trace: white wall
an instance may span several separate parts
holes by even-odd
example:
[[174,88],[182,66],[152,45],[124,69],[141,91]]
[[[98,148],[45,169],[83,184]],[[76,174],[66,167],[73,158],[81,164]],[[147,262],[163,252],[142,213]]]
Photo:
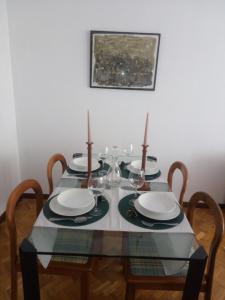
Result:
[[[73,152],[83,149],[86,136],[86,109],[90,108],[95,147],[108,144],[117,144],[122,147],[131,142],[139,146],[143,139],[144,119],[147,111],[150,111],[150,152],[158,157],[163,171],[167,172],[169,165],[175,160],[181,160],[185,162],[190,172],[190,179],[187,199],[194,191],[201,190],[207,191],[220,202],[224,202],[225,190],[224,186],[225,180],[225,93],[224,89],[225,51],[225,2],[221,0],[142,0],[138,1],[122,0],[109,1],[97,0],[44,0],[40,1],[30,0],[8,0],[8,7],[10,35],[15,96],[22,178],[33,177],[39,180],[46,188],[46,164],[50,155],[58,151],[64,153],[68,160]],[[101,30],[161,33],[161,40],[156,88],[156,92],[94,89],[89,88],[89,30]]]
[[20,180],[19,167],[18,154],[17,139],[16,126],[15,113],[11,67],[11,63],[9,43],[8,24],[6,5],[5,0],[0,0],[0,107],[1,105],[0,114],[0,215],[4,212],[8,195],[14,187]]

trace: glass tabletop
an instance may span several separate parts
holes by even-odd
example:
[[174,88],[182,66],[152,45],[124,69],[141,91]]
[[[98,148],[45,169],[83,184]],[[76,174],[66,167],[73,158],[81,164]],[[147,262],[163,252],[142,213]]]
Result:
[[[82,229],[66,228],[58,227],[34,226],[28,240],[35,248],[38,254],[65,255],[94,256],[125,257],[148,258],[156,258],[174,260],[190,260],[192,255],[198,248],[194,234],[190,232],[136,232],[117,230],[119,231],[107,230],[95,230],[85,229],[85,225]],[[57,189],[77,188],[81,186],[82,179],[72,176],[62,176],[57,185]],[[151,191],[168,191],[168,184],[165,182],[153,182],[149,182]],[[129,188],[128,185],[121,184],[120,189]]]
[[194,234],[190,233],[178,233],[172,232],[168,233],[150,232],[129,232],[115,231],[93,230],[87,230],[45,227],[35,226],[32,231],[28,239],[34,246],[38,254],[70,255],[89,256],[129,257],[142,258],[155,258],[181,260],[190,260],[191,255],[198,249],[198,245],[195,239]]

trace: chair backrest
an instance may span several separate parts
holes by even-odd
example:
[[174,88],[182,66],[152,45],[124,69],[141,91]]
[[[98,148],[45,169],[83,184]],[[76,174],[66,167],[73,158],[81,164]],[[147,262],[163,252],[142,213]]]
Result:
[[173,178],[174,172],[179,169],[182,174],[183,180],[181,189],[179,198],[179,202],[182,207],[183,203],[183,199],[185,191],[186,191],[188,178],[188,171],[186,166],[185,165],[185,164],[180,161],[176,161],[170,166],[167,179],[170,190],[172,190]]
[[67,166],[66,160],[64,156],[62,154],[58,153],[55,153],[49,160],[47,166],[47,174],[49,186],[49,194],[51,194],[53,190],[53,179],[52,172],[54,165],[58,162],[60,162],[62,167],[62,172],[64,172]]
[[32,179],[28,179],[20,183],[11,193],[8,199],[6,211],[6,217],[7,225],[9,232],[11,247],[12,252],[16,254],[17,240],[17,235],[15,219],[15,209],[18,202],[22,197],[25,192],[30,189],[34,190],[36,201],[36,211],[37,217],[40,212],[42,208],[43,204],[43,195],[42,190],[40,185],[37,181]]
[[213,237],[210,246],[208,255],[208,259],[206,271],[207,289],[209,293],[211,293],[213,276],[215,263],[216,255],[218,248],[223,236],[224,230],[224,221],[222,212],[219,206],[214,199],[210,197],[207,193],[203,192],[196,192],[191,198],[189,204],[187,213],[187,217],[191,225],[193,225],[194,209],[196,206],[198,202],[202,202],[206,204],[211,211],[213,216],[215,227],[215,229]]
[[[17,269],[16,271],[17,259],[17,234],[15,218],[15,209],[18,202],[22,197],[25,191],[31,189],[34,191],[36,200],[36,211],[37,217],[40,212],[43,205],[43,195],[41,187],[37,181],[32,179],[28,179],[19,184],[11,193],[8,199],[6,211],[6,217],[7,225],[9,232],[10,246],[11,272],[11,276],[12,280],[16,281],[16,277]],[[11,291],[12,293],[12,299],[16,299],[16,291]]]

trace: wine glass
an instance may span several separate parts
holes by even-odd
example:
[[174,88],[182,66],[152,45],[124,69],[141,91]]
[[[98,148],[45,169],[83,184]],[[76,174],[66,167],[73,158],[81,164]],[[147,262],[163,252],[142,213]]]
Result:
[[115,145],[113,145],[112,148],[112,154],[114,162],[117,162],[120,152],[120,150],[119,146]]
[[101,210],[98,206],[98,197],[104,192],[106,184],[106,177],[107,173],[102,171],[100,171],[96,174],[91,174],[91,176],[88,181],[88,188],[91,193],[94,197],[95,201],[95,205],[93,210],[89,213],[94,216],[98,216],[102,214],[102,212]]
[[131,156],[133,152],[133,147],[134,149],[133,144],[129,144],[123,151],[126,156]]
[[121,179],[121,172],[120,167],[117,161],[116,161],[112,163],[114,164],[113,165],[109,173],[108,174],[107,179],[108,177],[108,182],[111,187],[118,187],[120,185]]
[[102,168],[104,168],[104,164],[106,159],[108,158],[109,154],[109,149],[107,145],[104,149],[103,148],[101,152],[100,150],[100,152],[98,156],[99,156],[99,160],[100,158],[102,162]]
[[139,195],[137,190],[143,186],[145,181],[145,174],[144,170],[140,169],[142,170],[137,170],[135,173],[131,172],[129,174],[129,182],[131,186],[135,189],[135,197],[129,201],[130,205],[134,206],[134,202],[138,197]]

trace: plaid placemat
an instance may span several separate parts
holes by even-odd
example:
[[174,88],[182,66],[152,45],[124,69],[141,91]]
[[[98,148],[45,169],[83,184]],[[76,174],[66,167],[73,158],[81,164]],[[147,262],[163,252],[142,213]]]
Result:
[[58,261],[62,261],[75,263],[79,263],[83,264],[87,262],[88,258],[87,256],[73,256],[68,254],[71,254],[69,253],[74,254],[74,253],[82,255],[82,254],[87,255],[91,254],[92,250],[93,240],[93,231],[66,229],[60,229],[60,230],[57,235],[54,246],[53,251],[53,252],[57,253],[63,253],[64,251],[65,256],[61,255],[55,255],[53,256],[53,260]]
[[[182,211],[180,211],[180,213],[176,218],[172,219],[169,220],[170,225],[160,223],[166,223],[166,221],[163,221],[151,219],[144,216],[137,212],[133,205],[130,204],[130,200],[136,199],[136,194],[131,194],[127,196],[126,196],[119,201],[118,208],[120,213],[124,219],[133,224],[140,227],[149,229],[160,230],[167,229],[176,226],[177,223],[181,223],[184,217],[184,215]],[[147,226],[142,223],[142,221],[145,221],[149,223],[155,223],[155,225],[151,227]],[[171,223],[175,223],[172,226]]]
[[165,273],[163,265],[161,260],[151,259],[131,259],[129,260],[130,264],[130,268],[131,272],[133,275],[144,276],[165,276]]
[[69,255],[64,256],[58,255],[54,255],[52,258],[53,261],[62,262],[72,263],[81,264],[86,264],[88,260],[88,257],[84,256],[67,256]]
[[[69,218],[73,218],[72,217],[68,217],[68,219],[69,220],[50,221],[58,225],[68,226],[72,226],[74,227],[81,226],[91,224],[99,220],[104,217],[107,213],[109,209],[109,205],[108,201],[104,196],[100,196],[98,200],[98,206],[101,211],[101,213],[99,216],[95,216],[91,215],[91,211],[82,215],[82,216],[86,216],[88,217],[87,221],[80,223],[75,223],[71,220]],[[50,209],[49,205],[51,200],[52,200],[59,195],[57,194],[50,198],[45,204],[43,208],[43,213],[45,217],[49,220],[51,218],[56,218],[60,219],[61,218],[65,219],[67,217],[65,216],[59,215],[55,213]]]
[[[131,273],[135,275],[144,276],[161,276],[165,275],[165,273],[162,262],[160,259],[154,259],[130,258],[129,260]],[[131,255],[135,255],[135,253],[139,253],[141,249],[141,251],[143,256],[150,256],[155,257],[159,256],[156,245],[153,238],[146,239],[145,235],[141,233],[128,233],[127,244],[127,246]]]
[[[129,251],[130,255],[134,255],[141,252],[143,256],[149,256],[156,257],[151,259],[145,258],[130,258],[129,261],[130,270],[133,275],[142,276],[166,276],[167,274],[164,267],[163,260],[157,258],[159,254],[154,238],[146,238],[145,234],[139,233],[128,233],[127,244]],[[181,267],[171,276],[185,276],[187,272],[188,268],[188,262],[184,261]]]
[[[141,276],[168,276],[165,271],[163,264],[163,261],[158,259],[131,259],[129,260],[131,273],[134,275]],[[183,262],[183,265],[181,269],[177,270],[177,272],[173,274],[169,275],[170,276],[186,276],[188,271],[189,263],[190,262]]]

